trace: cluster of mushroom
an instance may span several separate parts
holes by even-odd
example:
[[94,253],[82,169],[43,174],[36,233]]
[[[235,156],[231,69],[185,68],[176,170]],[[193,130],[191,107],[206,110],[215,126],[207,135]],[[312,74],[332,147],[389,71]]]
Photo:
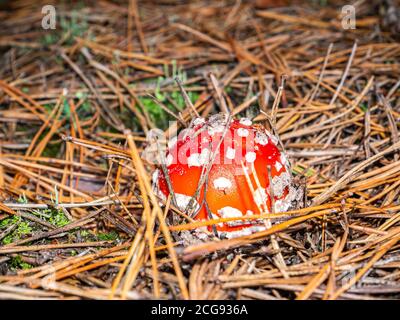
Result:
[[[298,196],[297,190],[293,187],[288,161],[284,153],[278,149],[278,139],[261,125],[253,125],[251,120],[245,118],[239,119],[231,119],[227,114],[217,114],[207,119],[195,118],[187,129],[182,130],[178,136],[169,142],[164,161],[164,170],[158,168],[153,175],[153,187],[158,196],[164,200],[171,194],[177,207],[184,212],[188,213],[197,220],[243,217],[268,213],[275,213],[287,211]],[[264,230],[268,226],[263,219],[240,219],[216,224],[214,230],[220,238],[231,238],[245,235]]]

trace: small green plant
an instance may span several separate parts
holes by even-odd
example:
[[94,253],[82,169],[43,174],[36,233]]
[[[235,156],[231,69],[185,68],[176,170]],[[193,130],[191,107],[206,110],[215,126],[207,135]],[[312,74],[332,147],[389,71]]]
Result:
[[27,204],[28,202],[28,201],[25,194],[23,193],[24,194],[20,195],[17,201],[19,203],[23,204]]
[[[1,220],[0,221],[0,229],[4,229],[9,227],[12,225],[16,225],[16,227],[13,232],[12,232],[5,237],[1,241],[4,245],[12,243],[28,235],[31,235],[35,228],[35,223],[32,222],[21,217],[21,216],[14,215]],[[66,225],[70,222],[66,215],[64,214],[62,210],[51,208],[48,209],[32,210],[32,214],[49,223],[57,227],[62,227]],[[20,196],[18,202],[26,203],[26,199],[24,196]]]
[[49,218],[49,222],[54,225],[58,227],[62,227],[66,225],[70,222],[69,220],[61,210],[53,210],[52,213],[51,217]]
[[36,216],[48,222],[57,227],[62,227],[66,225],[70,222],[69,220],[63,212],[63,211],[59,209],[55,209],[51,208],[52,209],[33,210],[32,213]]
[[365,103],[360,103],[360,107],[361,109],[364,113],[368,111],[368,105]]
[[99,233],[97,236],[98,240],[101,241],[114,241],[120,238],[117,232],[113,230],[114,231],[112,231],[108,233]]
[[0,228],[6,228],[12,225],[17,225],[17,226],[14,231],[7,235],[2,241],[2,243],[6,245],[18,240],[27,235],[29,235],[32,233],[33,229],[30,223],[19,216],[14,215],[14,216],[7,218],[4,219],[0,221]]
[[0,228],[6,228],[13,224],[17,223],[19,221],[20,217],[14,215],[8,218],[2,219],[0,222]]
[[10,264],[10,269],[15,271],[16,270],[21,269],[23,270],[30,269],[33,267],[32,265],[28,263],[23,261],[21,256],[19,255],[17,256],[12,258]]
[[20,221],[16,230],[18,236],[20,236],[30,234],[32,233],[32,227],[31,227],[29,222],[25,221]]
[[[159,76],[157,79],[156,87],[153,95],[167,107],[173,111],[177,108],[182,111],[185,107],[185,101],[181,94],[178,90],[170,93],[162,91],[161,88],[165,82],[170,83],[176,79],[174,78],[179,78],[183,82],[187,80],[187,75],[185,71],[180,67],[178,67],[176,62],[174,59],[172,62],[172,70],[166,65],[164,65],[164,71],[165,77]],[[161,128],[166,128],[168,124],[168,116],[164,110],[162,110],[160,106],[149,97],[140,97],[139,99],[148,113],[157,126]],[[192,103],[195,103],[199,96],[198,92],[188,91],[188,96]],[[174,101],[174,105],[167,99],[169,98]]]
[[93,241],[97,241],[97,236],[91,231],[84,229],[78,229],[76,233],[76,237],[77,235],[79,239],[80,238],[84,241],[90,242]]

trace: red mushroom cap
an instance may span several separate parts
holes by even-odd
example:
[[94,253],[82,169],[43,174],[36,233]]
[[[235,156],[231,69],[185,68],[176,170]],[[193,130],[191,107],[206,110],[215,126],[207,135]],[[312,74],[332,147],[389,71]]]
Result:
[[[287,211],[298,194],[292,186],[287,157],[277,148],[278,140],[261,125],[253,125],[249,119],[232,120],[222,113],[211,117],[207,120],[200,118],[194,119],[190,127],[182,131],[176,139],[170,142],[166,155],[165,160],[169,181],[174,193],[176,203],[180,210],[188,212],[190,202],[196,220],[203,220],[247,216],[264,213],[281,212]],[[232,238],[266,229],[265,221],[253,220],[232,221],[216,225],[216,229],[220,237]],[[168,182],[162,170],[158,168],[153,177],[154,189],[161,198],[166,198],[170,193]],[[203,174],[204,184],[199,183]],[[195,193],[199,190],[195,199],[191,200]],[[269,177],[273,178],[271,188]],[[273,202],[271,196],[273,192]]]

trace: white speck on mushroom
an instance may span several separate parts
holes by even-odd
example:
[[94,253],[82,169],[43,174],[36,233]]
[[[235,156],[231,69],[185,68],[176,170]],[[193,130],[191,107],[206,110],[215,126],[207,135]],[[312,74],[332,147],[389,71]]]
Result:
[[255,190],[254,195],[254,200],[258,206],[260,206],[266,202],[267,198],[268,197],[264,188],[259,188]]
[[254,214],[252,210],[247,210],[246,213],[246,215],[251,216]]
[[194,232],[195,236],[196,236],[201,240],[206,240],[208,237],[208,231],[206,226],[202,226],[204,227],[199,227],[194,230]]
[[[241,211],[233,207],[227,206],[228,207],[224,207],[218,210],[218,214],[220,214],[222,218],[235,218],[242,217],[243,215]],[[242,220],[238,220],[236,221],[229,221],[225,223],[229,226],[236,226],[241,225],[245,222]]]
[[211,151],[209,149],[205,148],[206,149],[202,149],[201,154],[201,161],[202,165],[206,164],[208,162],[211,155]]
[[275,167],[278,173],[282,168],[282,164],[278,161],[277,162],[276,160]]
[[[186,209],[192,198],[191,196],[186,195],[178,193],[175,193],[175,197],[178,208],[182,211],[183,211]],[[200,206],[198,202],[197,202],[195,198],[193,201],[193,208],[195,208],[195,210],[193,211],[197,212],[200,208]]]
[[251,163],[255,161],[256,157],[256,153],[254,152],[247,152],[245,156],[246,161]]
[[209,161],[210,151],[210,150],[206,148],[202,150],[200,154],[198,153],[192,154],[188,157],[187,162],[189,167],[196,166],[201,166],[205,164]]
[[266,227],[264,226],[252,226],[251,228],[250,226],[251,233],[261,232],[262,231],[266,230]]
[[246,118],[241,118],[239,122],[241,123],[239,124],[242,124],[246,126],[250,126],[252,125],[252,121],[250,119]]
[[232,186],[232,182],[228,179],[224,177],[219,177],[214,180],[213,183],[214,188],[220,190],[224,190],[230,188]]
[[237,131],[238,135],[241,137],[247,137],[249,135],[249,131],[246,129],[242,128],[238,128]]
[[255,136],[254,141],[258,144],[263,145],[267,145],[268,143],[268,139],[267,135],[262,132],[257,131]]
[[205,123],[205,119],[201,117],[199,117],[193,120],[193,126],[197,126],[202,124]]
[[226,157],[227,159],[231,159],[231,160],[235,159],[235,154],[236,152],[234,148],[228,147],[226,151]]
[[200,161],[200,154],[198,153],[194,153],[196,154],[191,154],[188,158],[187,160],[188,164],[189,167],[196,166],[201,166]]
[[243,229],[235,231],[227,232],[218,232],[219,237],[224,238],[230,239],[239,237],[249,235],[253,232],[249,229],[251,228],[243,228]]
[[275,203],[274,208],[276,213],[281,212],[286,212],[289,208],[291,204],[291,202],[290,201],[286,201],[286,199],[282,200],[276,200]]
[[288,172],[284,172],[277,176],[273,177],[272,181],[274,196],[279,197],[280,197],[283,195],[284,189],[290,185],[291,178]]
[[266,227],[261,225],[257,225],[259,226],[255,226],[244,228],[240,230],[233,231],[227,232],[218,232],[218,234],[221,238],[225,238],[230,239],[239,237],[249,235],[253,233],[262,231],[266,230]]
[[234,207],[227,206],[218,210],[219,215],[220,214],[222,218],[227,218],[242,217],[242,212]]

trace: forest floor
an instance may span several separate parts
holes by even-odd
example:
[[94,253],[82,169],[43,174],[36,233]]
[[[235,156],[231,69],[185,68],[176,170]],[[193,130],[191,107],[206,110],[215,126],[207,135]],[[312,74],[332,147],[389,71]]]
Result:
[[[395,1],[358,1],[356,7],[356,29],[343,28],[342,2],[318,1],[147,1],[60,1],[56,6],[56,29],[42,29],[42,8],[47,2],[28,0],[0,4],[0,283],[0,299],[149,299],[400,299],[400,44],[396,36]],[[221,112],[221,100],[232,113],[249,117],[262,125],[270,118],[290,158],[293,176],[306,192],[305,205],[286,213],[271,215],[273,226],[268,230],[231,240],[214,239],[188,245],[183,241],[182,230],[195,230],[196,224],[171,204],[160,207],[147,186],[154,167],[136,155],[147,147],[146,134],[156,127],[168,132],[169,121],[190,122],[193,112],[183,98],[175,77],[180,79],[196,111],[203,116]],[[271,246],[271,235],[277,240],[279,251]],[[178,224],[172,225],[171,215],[179,217]]]

